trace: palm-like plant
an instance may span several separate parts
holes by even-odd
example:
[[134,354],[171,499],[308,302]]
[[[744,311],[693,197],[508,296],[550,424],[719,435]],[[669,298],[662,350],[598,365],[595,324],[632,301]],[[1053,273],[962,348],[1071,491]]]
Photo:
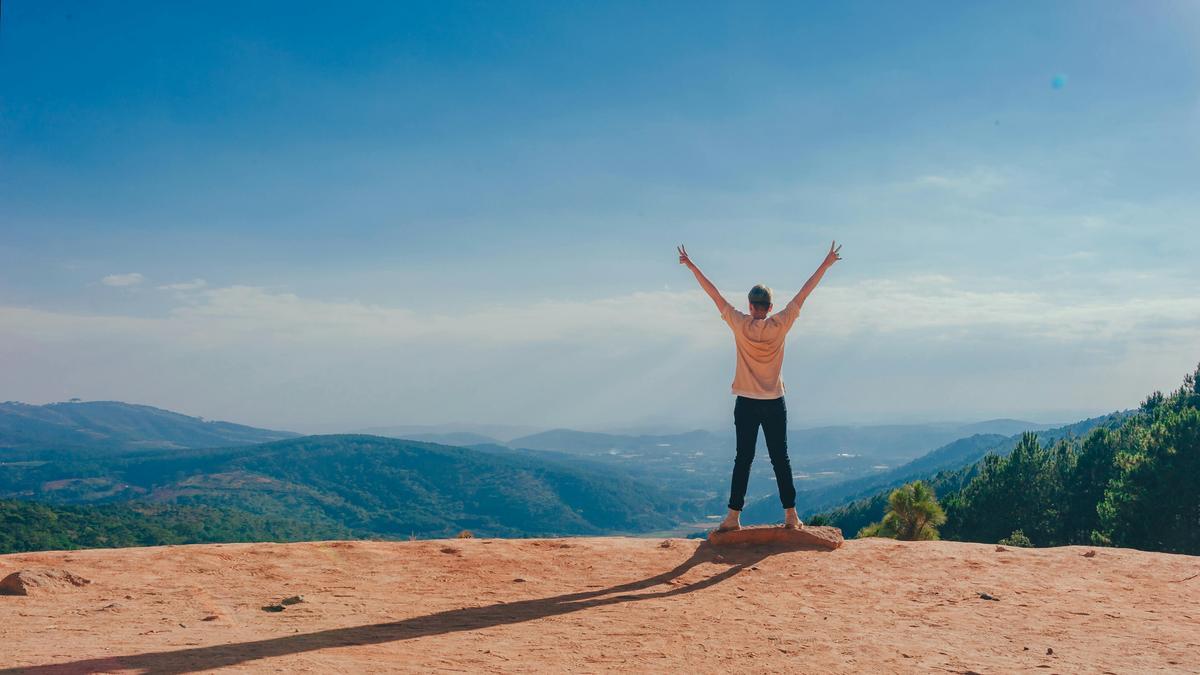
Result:
[[935,540],[939,538],[937,527],[946,521],[945,513],[937,501],[933,490],[922,481],[915,481],[893,491],[889,497],[889,506],[883,520],[883,529],[894,533],[896,539],[912,541],[919,540]]
[[882,521],[866,526],[858,533],[858,537],[885,537],[911,541],[920,540],[935,540],[939,538],[937,527],[946,521],[945,513],[937,501],[933,490],[922,481],[916,481],[893,490],[888,499],[888,508]]

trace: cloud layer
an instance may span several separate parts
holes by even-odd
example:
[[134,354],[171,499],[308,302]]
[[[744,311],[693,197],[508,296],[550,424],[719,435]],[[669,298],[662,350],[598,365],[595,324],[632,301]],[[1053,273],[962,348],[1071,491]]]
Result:
[[[546,300],[433,313],[352,301],[332,301],[250,286],[207,287],[196,283],[171,285],[176,304],[158,316],[98,315],[0,306],[0,367],[24,385],[13,393],[50,401],[75,396],[156,402],[200,414],[293,428],[466,421],[598,427],[658,422],[678,426],[724,427],[732,365],[731,337],[708,298],[697,291],[662,291],[577,301]],[[1131,406],[1152,389],[1169,387],[1195,363],[1200,338],[1200,298],[1184,295],[1152,298],[1072,295],[969,287],[943,275],[823,285],[810,299],[790,339],[784,374],[798,422],[874,420],[907,416],[942,419],[1108,409]]]

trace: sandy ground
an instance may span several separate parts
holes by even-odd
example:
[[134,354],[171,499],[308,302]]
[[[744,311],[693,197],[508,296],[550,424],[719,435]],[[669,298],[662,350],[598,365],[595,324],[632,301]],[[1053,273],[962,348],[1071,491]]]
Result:
[[[291,672],[517,672],[521,671],[748,672],[1200,672],[1200,558],[1113,549],[1066,548],[997,551],[995,546],[940,542],[850,541],[837,551],[717,550],[693,540],[591,538],[547,540],[470,540],[211,545],[0,555],[0,576],[30,567],[59,567],[92,580],[92,585],[28,597],[0,596],[0,673],[187,673],[211,670]],[[306,601],[272,614],[261,607],[298,593]]]

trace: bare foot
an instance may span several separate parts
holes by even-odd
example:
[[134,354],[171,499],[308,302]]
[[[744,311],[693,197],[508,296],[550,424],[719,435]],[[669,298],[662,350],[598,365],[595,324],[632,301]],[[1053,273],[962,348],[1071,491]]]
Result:
[[741,529],[740,522],[740,511],[730,509],[726,517],[718,527],[717,529],[719,532],[739,530]]
[[800,529],[804,526],[802,521],[799,518],[795,508],[785,509],[785,518],[784,527],[790,529]]

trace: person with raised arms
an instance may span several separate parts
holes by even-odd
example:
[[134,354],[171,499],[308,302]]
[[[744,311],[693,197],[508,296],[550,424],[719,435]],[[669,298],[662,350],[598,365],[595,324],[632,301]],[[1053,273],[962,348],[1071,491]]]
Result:
[[727,515],[717,530],[723,531],[740,529],[740,515],[743,508],[750,469],[755,453],[759,429],[761,425],[776,478],[781,502],[785,512],[784,527],[795,528],[803,527],[795,509],[796,494],[787,447],[787,410],[784,398],[785,389],[781,374],[786,336],[796,319],[805,301],[819,283],[826,271],[841,259],[841,247],[835,241],[821,264],[800,290],[782,310],[772,316],[773,296],[770,288],[762,284],[755,285],[748,293],[749,315],[737,310],[722,295],[691,259],[684,246],[678,246],[679,262],[691,270],[702,288],[716,304],[721,316],[733,332],[737,361],[731,390],[736,397],[734,412],[736,450]]

